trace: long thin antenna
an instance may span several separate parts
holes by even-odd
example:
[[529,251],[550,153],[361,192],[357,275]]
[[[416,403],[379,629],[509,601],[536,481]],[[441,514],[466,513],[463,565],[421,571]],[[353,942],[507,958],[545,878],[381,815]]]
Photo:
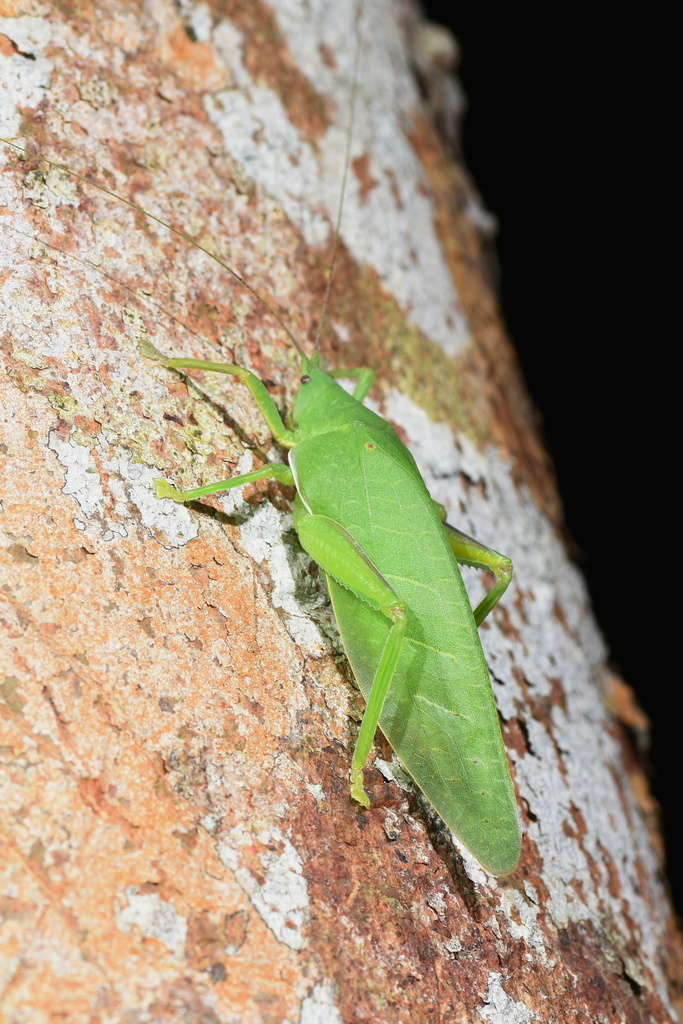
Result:
[[[205,254],[236,280],[243,287],[258,300],[285,332],[301,356],[306,355],[290,330],[276,311],[239,273],[217,255],[184,231],[145,209],[131,200],[76,172],[64,165],[41,156],[39,161],[53,168],[63,171],[72,177],[127,205],[178,236]],[[29,156],[29,151],[0,136],[0,141],[24,156]]]
[[341,188],[336,220],[332,255],[327,278],[323,305],[316,332],[314,351],[318,351],[321,333],[325,322],[340,239],[340,231],[350,160],[355,108],[358,89],[360,58],[360,25],[362,13],[362,5],[359,1],[356,5],[356,35],[352,76],[351,94],[349,108],[349,117],[346,133],[344,165]]

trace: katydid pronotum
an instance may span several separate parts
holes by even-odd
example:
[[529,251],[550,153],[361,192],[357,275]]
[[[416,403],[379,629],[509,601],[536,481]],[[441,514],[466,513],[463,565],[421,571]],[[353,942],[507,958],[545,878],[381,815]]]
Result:
[[[497,603],[511,579],[511,561],[446,524],[445,510],[431,499],[413,458],[389,423],[362,404],[376,375],[369,367],[323,370],[317,344],[309,356],[294,342],[301,356],[299,389],[286,424],[262,381],[245,367],[183,358],[167,358],[148,344],[143,353],[169,368],[214,371],[235,375],[250,391],[275,441],[290,452],[288,465],[269,463],[251,473],[192,490],[180,491],[165,481],[156,481],[156,496],[182,503],[268,477],[295,487],[294,524],[302,546],[323,570],[344,647],[367,704],[351,763],[351,797],[365,807],[370,806],[362,776],[378,724],[403,765],[453,833],[488,870],[500,876],[516,868],[520,853],[520,831],[515,798],[489,676],[477,628]],[[498,582],[473,612],[458,567],[458,563],[494,572]],[[348,394],[336,378],[356,378],[354,394]],[[232,268],[227,268],[239,282],[257,294]]]

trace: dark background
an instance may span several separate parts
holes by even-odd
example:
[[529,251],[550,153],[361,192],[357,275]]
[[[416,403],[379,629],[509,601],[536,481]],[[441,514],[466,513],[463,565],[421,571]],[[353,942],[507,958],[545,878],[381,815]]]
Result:
[[449,6],[424,2],[428,18],[450,26],[462,49],[457,73],[469,100],[461,136],[465,162],[486,205],[500,221],[497,239],[502,309],[530,391],[542,415],[546,440],[556,466],[569,531],[579,549],[578,560],[588,581],[596,615],[610,648],[612,664],[634,689],[652,724],[649,758],[653,791],[663,806],[670,881],[679,913],[683,907],[682,848],[678,818],[681,769],[681,677],[673,669],[679,625],[678,554],[670,549],[676,533],[673,522],[671,436],[679,395],[680,328],[673,300],[674,203],[679,201],[671,167],[676,118],[671,110],[674,30],[655,5],[637,9],[615,8],[612,22],[556,5],[489,5],[480,2]]

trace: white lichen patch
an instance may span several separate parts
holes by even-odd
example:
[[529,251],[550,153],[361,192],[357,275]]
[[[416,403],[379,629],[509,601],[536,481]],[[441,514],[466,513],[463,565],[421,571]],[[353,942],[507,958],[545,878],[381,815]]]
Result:
[[334,986],[329,982],[323,982],[315,985],[310,994],[302,1002],[298,1024],[345,1024],[335,1004],[334,997]]
[[398,786],[403,792],[412,793],[415,791],[415,785],[412,780],[394,754],[390,763],[380,757],[375,757],[374,764],[386,780]]
[[122,932],[130,933],[136,926],[144,936],[156,939],[178,958],[184,954],[187,933],[187,919],[178,913],[171,903],[163,900],[156,894],[141,894],[132,886],[126,890],[126,904],[115,908],[115,923]]
[[[46,166],[42,170],[29,171],[24,180],[22,192],[24,200],[30,201],[33,206],[46,210],[64,205],[69,206],[75,206],[78,202],[78,191],[75,179],[64,170],[60,168]],[[53,272],[45,281],[53,295],[59,295],[63,290],[63,283],[58,274]],[[40,250],[36,243],[35,258],[39,258]]]
[[50,432],[48,444],[66,470],[63,492],[74,499],[80,512],[88,521],[97,520],[96,524],[74,517],[74,526],[81,532],[90,532],[89,527],[105,541],[127,536],[133,515],[132,504],[136,507],[142,524],[154,534],[163,538],[164,546],[177,547],[184,545],[198,536],[198,525],[188,509],[169,500],[159,500],[153,492],[153,480],[158,477],[158,471],[148,466],[132,461],[127,453],[118,449],[112,451],[112,446],[101,437],[98,453],[102,467],[107,471],[109,489],[114,498],[114,505],[105,517],[105,495],[96,461],[91,449],[71,438],[65,442],[54,432]]
[[218,852],[223,864],[233,871],[237,881],[262,919],[278,940],[296,951],[301,950],[304,945],[302,930],[307,918],[309,903],[308,891],[301,858],[291,842],[275,829],[266,835],[257,837],[264,846],[268,844],[276,846],[276,850],[266,849],[261,857],[265,878],[261,884],[243,864],[239,847],[247,844],[251,839],[243,832],[232,837],[233,846],[224,841],[219,843]]
[[512,999],[505,991],[502,985],[502,975],[495,972],[489,972],[488,988],[485,1000],[486,1005],[480,1010],[480,1017],[491,1024],[531,1024],[538,1019],[537,1014],[523,1003]]
[[187,25],[191,28],[194,38],[199,42],[209,42],[212,28],[212,14],[211,9],[208,4],[191,0],[179,0],[177,5]]
[[315,784],[306,782],[306,787],[312,796],[318,806],[324,806],[327,799],[324,789],[320,784],[315,783]]
[[104,506],[104,494],[99,475],[90,449],[71,440],[63,442],[55,432],[50,432],[48,447],[54,452],[66,471],[63,493],[73,497],[83,515],[89,519],[96,515],[102,515]]

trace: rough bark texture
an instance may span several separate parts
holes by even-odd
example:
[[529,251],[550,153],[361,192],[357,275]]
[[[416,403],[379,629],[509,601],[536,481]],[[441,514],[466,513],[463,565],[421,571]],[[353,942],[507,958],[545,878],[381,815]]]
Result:
[[268,297],[307,344],[321,306],[340,185],[355,38],[356,7],[349,0],[121,3],[4,1],[0,4],[1,132],[28,148],[26,160],[3,145],[3,207],[2,544],[0,713],[2,725],[2,1005],[6,1021],[152,1021],[238,1024],[644,1022],[676,1020],[680,949],[662,878],[661,848],[635,741],[643,724],[624,686],[610,676],[581,578],[565,554],[555,489],[486,278],[480,227],[486,220],[461,168],[446,156],[424,95],[446,123],[457,113],[457,92],[432,69],[414,8],[385,0],[366,4],[351,166],[325,352],[334,364],[372,364],[381,374],[372,398],[411,446],[434,497],[448,505],[451,520],[514,558],[517,577],[482,632],[526,831],[520,869],[505,881],[490,879],[392,775],[386,746],[366,774],[374,807],[363,812],[348,799],[347,766],[361,710],[318,577],[291,534],[290,492],[271,484],[186,509],[153,498],[150,481],[161,474],[186,487],[229,476],[257,464],[271,443],[249,396],[237,382],[205,378],[192,383],[138,357],[140,336],[171,353],[232,359],[261,374],[283,408],[297,387],[297,358],[274,320],[210,260],[165,229],[37,159],[45,155],[134,200],[220,252]]

